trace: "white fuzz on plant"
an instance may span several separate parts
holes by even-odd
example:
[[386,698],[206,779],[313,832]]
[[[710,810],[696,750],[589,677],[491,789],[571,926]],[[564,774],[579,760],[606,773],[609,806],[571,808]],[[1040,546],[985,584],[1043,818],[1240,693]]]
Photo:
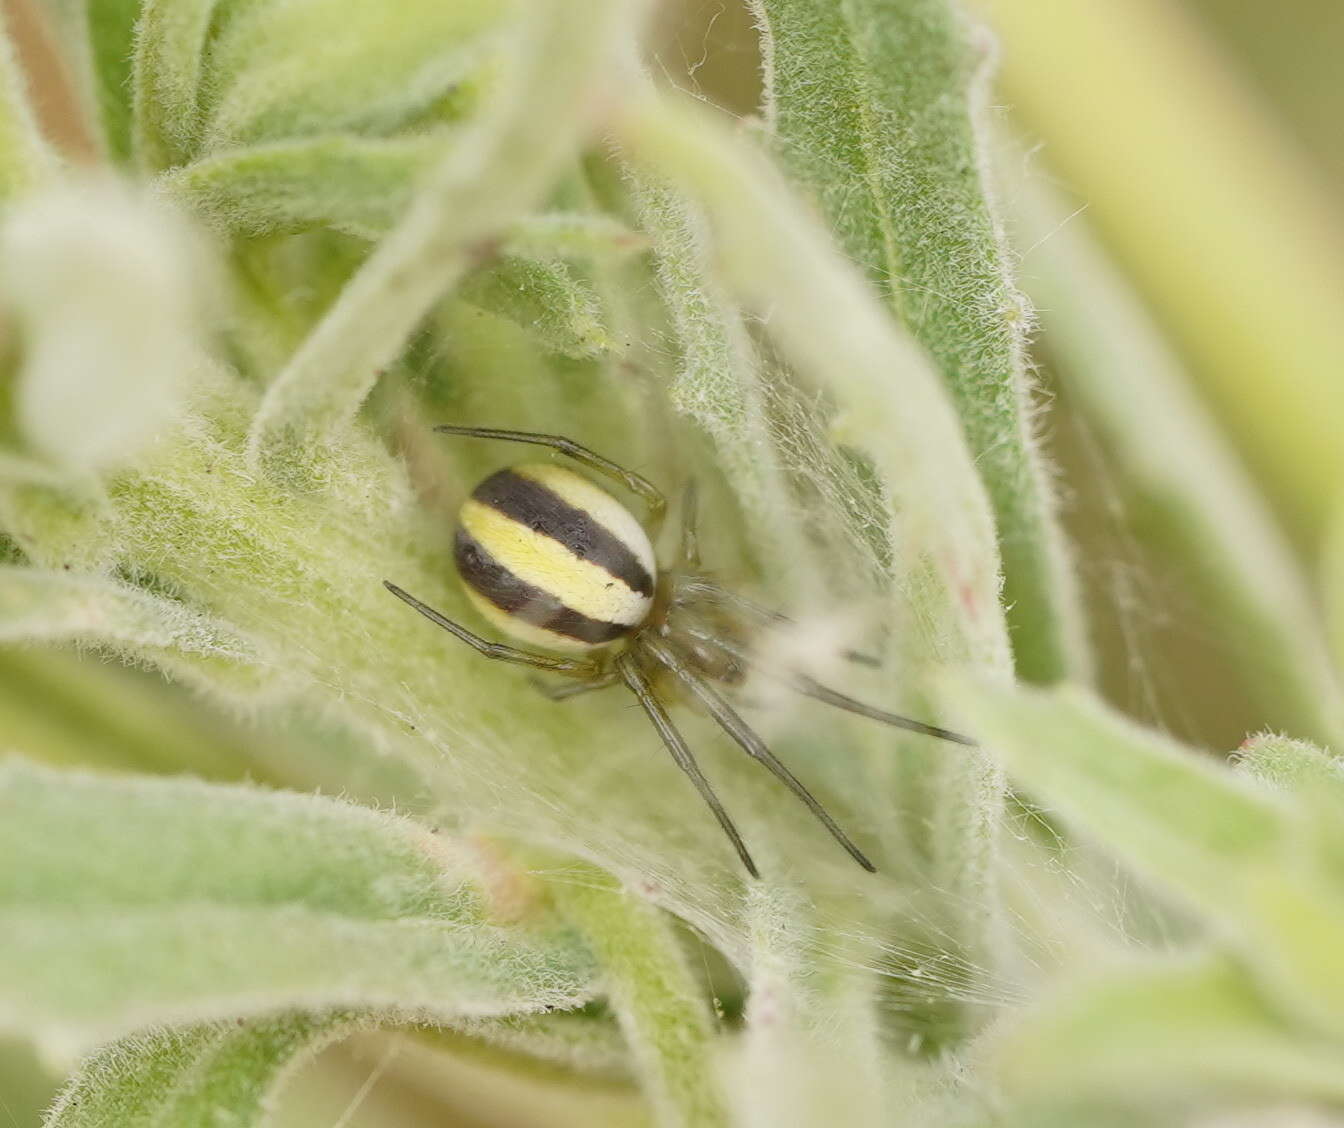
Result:
[[95,469],[124,460],[170,421],[194,370],[200,367],[201,282],[207,262],[202,246],[180,216],[108,179],[64,186],[16,206],[0,229],[0,288],[20,331],[22,361],[16,396],[16,413],[23,435],[37,451],[72,468]]

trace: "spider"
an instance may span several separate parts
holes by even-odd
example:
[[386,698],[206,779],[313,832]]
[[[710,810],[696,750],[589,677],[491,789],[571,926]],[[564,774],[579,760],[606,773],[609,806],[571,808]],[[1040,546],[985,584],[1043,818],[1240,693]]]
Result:
[[[739,746],[787,786],[859,865],[871,873],[876,869],[801,781],[779,760],[714,685],[737,686],[754,667],[829,705],[899,728],[966,745],[975,743],[957,733],[863,704],[796,670],[756,661],[743,641],[751,628],[789,623],[786,617],[719,586],[702,568],[696,530],[696,496],[693,484],[687,489],[677,564],[660,572],[649,536],[660,528],[667,508],[664,496],[647,480],[567,438],[555,435],[470,426],[442,425],[437,433],[546,446],[629,490],[644,502],[648,514],[643,525],[615,497],[586,477],[558,464],[527,463],[506,467],[485,478],[462,505],[455,537],[455,563],[466,594],[485,620],[522,643],[568,654],[542,653],[484,639],[385,579],[386,589],[484,656],[568,676],[576,681],[539,688],[556,701],[623,683],[632,692],[678,766],[688,775],[753,878],[760,873],[741,836],[655,691],[654,679],[670,676]],[[872,664],[872,658],[848,651],[848,659]]]

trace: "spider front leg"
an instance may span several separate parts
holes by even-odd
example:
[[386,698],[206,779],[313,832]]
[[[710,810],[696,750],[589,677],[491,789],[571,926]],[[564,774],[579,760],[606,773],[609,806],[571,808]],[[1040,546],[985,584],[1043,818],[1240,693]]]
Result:
[[472,426],[439,425],[432,428],[438,433],[523,443],[548,447],[621,484],[645,502],[647,513],[646,521],[652,536],[661,526],[666,513],[666,500],[662,493],[646,479],[566,437],[557,435]]
[[449,632],[487,658],[525,665],[578,678],[597,678],[602,672],[598,663],[590,659],[571,659],[532,652],[484,639],[424,603],[389,581],[383,580],[384,586],[393,594],[431,621]]

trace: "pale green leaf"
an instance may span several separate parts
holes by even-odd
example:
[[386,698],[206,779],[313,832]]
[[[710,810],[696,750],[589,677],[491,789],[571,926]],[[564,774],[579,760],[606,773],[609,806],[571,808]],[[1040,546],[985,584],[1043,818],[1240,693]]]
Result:
[[384,133],[414,121],[461,84],[475,79],[487,52],[487,33],[512,6],[473,0],[445,4],[435,0],[402,0],[393,7],[377,4],[350,4],[344,0],[302,0],[227,8],[217,27],[201,81],[209,97],[205,112],[203,151],[215,151],[236,145],[341,131]]
[[150,172],[182,163],[201,145],[203,129],[201,83],[211,22],[216,13],[216,0],[144,0],[136,32],[133,71],[134,150],[140,167]]
[[391,1014],[453,1017],[491,1015],[577,1005],[590,994],[591,962],[572,934],[533,912],[533,927],[492,924],[469,855],[413,823],[327,799],[188,781],[98,777],[52,772],[11,761],[0,775],[0,1027],[84,1040],[166,1022],[186,1022],[293,1008],[370,1007]]
[[1344,811],[1344,762],[1322,749],[1307,742],[1273,734],[1259,734],[1245,741],[1237,751],[1237,765],[1252,776],[1273,786],[1283,788],[1301,796],[1318,794],[1328,803],[1337,804]]
[[1344,1099],[1344,1073],[1339,1068],[1339,1044],[1300,1030],[1281,1016],[1253,988],[1243,970],[1226,958],[1203,955],[1116,967],[1061,989],[1000,1036],[992,1054],[993,1068],[1012,1097],[1039,1099],[1050,1097],[1117,1099],[1156,1102],[1203,1091],[1229,1097]]
[[[161,175],[156,184],[215,228],[231,234],[256,235],[298,231],[321,225],[369,239],[380,237],[402,217],[421,177],[444,152],[459,130],[455,126],[387,138],[332,135],[255,145],[208,156]],[[646,247],[646,238],[607,215],[559,212],[520,217],[502,238],[502,253],[534,259],[611,257],[629,255]]]
[[426,1031],[423,1037],[430,1042],[454,1049],[468,1043],[476,1047],[487,1046],[505,1054],[516,1055],[595,1078],[611,1081],[628,1081],[632,1074],[629,1046],[614,1017],[606,1007],[539,1014],[517,1014],[498,1017],[455,1021],[451,1028]]
[[788,491],[782,461],[769,434],[765,361],[758,354],[743,315],[714,276],[708,225],[691,201],[670,186],[631,168],[627,172],[630,193],[640,227],[652,240],[656,281],[669,323],[669,337],[677,352],[677,370],[668,390],[672,407],[694,419],[713,441],[717,462],[733,491],[752,535],[750,540],[758,555],[770,563],[788,594],[796,599],[803,591],[814,598],[820,587],[820,569],[801,531],[799,499]]
[[369,238],[380,236],[401,217],[422,174],[444,150],[450,135],[432,131],[403,137],[375,138],[336,135],[262,144],[205,156],[160,178],[162,188],[214,226],[231,233],[254,235],[295,231],[321,225]]
[[484,307],[513,321],[527,330],[549,351],[575,359],[590,358],[606,352],[611,347],[611,339],[605,327],[598,297],[590,285],[563,262],[505,256],[498,263],[471,276],[458,291],[463,301]]
[[1340,883],[1344,886],[1344,762],[1312,744],[1272,734],[1260,734],[1246,740],[1236,752],[1236,765],[1242,772],[1275,789],[1288,792],[1310,818],[1317,845]]
[[556,257],[581,259],[619,257],[629,255],[647,248],[648,239],[646,235],[627,226],[614,217],[600,213],[567,212],[559,211],[521,217],[509,230],[500,249],[505,253],[534,258]]
[[259,689],[266,679],[275,687],[282,680],[262,669],[266,664],[252,642],[227,625],[182,604],[116,581],[86,575],[10,566],[0,568],[0,641],[73,642],[105,646],[133,657],[146,659],[187,676],[213,684],[232,683],[235,689]]
[[323,1047],[361,1025],[357,1018],[344,1012],[317,1014],[286,1014],[243,1021],[212,1023],[133,1036],[107,1045],[84,1060],[47,1115],[43,1128],[164,1128],[226,1124],[240,1128],[259,1128],[268,1122],[273,1096],[289,1072]]
[[53,568],[80,568],[95,572],[106,569],[111,551],[106,500],[96,482],[81,474],[74,475],[34,459],[0,452],[0,527],[30,562]]
[[989,199],[978,130],[984,107],[989,42],[948,0],[750,0],[763,36],[767,123],[788,168],[817,202],[848,254],[891,301],[900,318],[935,360],[951,392],[995,510],[1005,574],[1004,593],[1019,671],[1030,680],[1049,682],[1067,675],[1086,677],[1090,666],[1073,574],[1054,515],[1044,464],[1032,434],[1026,343],[1032,313],[1013,282],[1004,239]]
[[1344,1031],[1344,889],[1318,841],[1312,817],[1298,804],[1258,788],[1208,759],[1111,713],[1085,693],[1074,689],[1045,693],[966,679],[947,679],[944,699],[973,734],[1003,756],[1009,772],[1023,787],[1157,885],[1172,891],[1203,914],[1211,926],[1230,938],[1271,999],[1310,1022],[1336,1032]]
[[826,939],[815,905],[806,903],[797,890],[783,884],[764,883],[750,891],[748,904],[751,952],[744,1036],[731,1064],[731,1096],[737,1123],[744,1128],[768,1128],[773,1125],[837,1123],[858,1127],[884,1125],[884,1089],[891,1079],[891,1062],[884,1057],[876,1004],[876,981],[861,971],[864,940],[858,937],[836,938],[839,960],[821,952]]
[[251,752],[265,748],[261,741],[251,747],[228,732],[221,732],[219,718],[157,676],[124,668],[116,663],[54,647],[3,645],[0,652],[0,750],[57,767],[87,766],[154,772],[190,772],[216,778],[241,778],[256,766]]
[[585,937],[599,963],[604,987],[624,1032],[636,1067],[664,1128],[714,1128],[727,1122],[713,1064],[710,1013],[669,924],[656,908],[618,886],[597,870],[575,870],[554,888],[558,904]]
[[[905,336],[765,162],[720,122],[694,106],[647,94],[633,103],[620,125],[621,138],[636,158],[680,185],[705,208],[711,227],[715,260],[736,297],[766,319],[765,330],[802,375],[840,401],[831,441],[854,446],[874,461],[899,513],[902,535],[891,537],[907,555],[899,581],[926,589],[913,592],[937,653],[1002,664],[1007,654],[1002,615],[999,610],[996,540],[985,494],[947,398],[917,346]],[[922,557],[938,561],[931,575],[918,577]]]
[[595,100],[616,80],[615,63],[638,25],[638,6],[603,0],[587,0],[583,8],[550,0],[531,6],[516,28],[509,64],[487,104],[462,131],[452,149],[431,172],[408,211],[355,276],[271,386],[254,423],[250,441],[253,457],[269,457],[283,446],[304,448],[301,455],[311,456],[330,435],[352,419],[380,371],[394,360],[435,301],[470,269],[481,242],[495,235],[539,200],[560,175],[591,123]]

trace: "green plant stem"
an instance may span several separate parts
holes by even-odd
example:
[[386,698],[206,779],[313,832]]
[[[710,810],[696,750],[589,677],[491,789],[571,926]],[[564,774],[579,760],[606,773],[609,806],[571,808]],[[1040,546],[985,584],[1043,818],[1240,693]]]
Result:
[[1089,236],[1085,221],[1071,214],[1040,178],[1023,177],[1014,194],[1022,245],[1032,247],[1022,275],[1042,311],[1046,345],[1058,378],[1118,465],[1126,487],[1134,496],[1136,517],[1149,542],[1180,567],[1205,616],[1233,646],[1247,690],[1259,705],[1263,724],[1344,747],[1344,702],[1320,627],[1320,617],[1290,549],[1252,483],[1194,395],[1179,364],[1132,293]]
[[636,1065],[664,1128],[709,1128],[727,1123],[712,1058],[713,1027],[705,998],[690,972],[675,935],[658,909],[620,888],[601,871],[587,870],[576,873],[569,871],[551,886],[562,912],[576,925],[597,958],[608,993],[630,1045]]
[[479,258],[486,242],[538,201],[568,164],[638,27],[638,6],[613,0],[548,0],[531,6],[522,24],[517,59],[486,110],[467,127],[418,195],[402,222],[387,236],[270,387],[249,436],[252,457],[279,456],[297,445],[310,457],[330,434],[351,421],[383,368],[394,360],[429,309]]

